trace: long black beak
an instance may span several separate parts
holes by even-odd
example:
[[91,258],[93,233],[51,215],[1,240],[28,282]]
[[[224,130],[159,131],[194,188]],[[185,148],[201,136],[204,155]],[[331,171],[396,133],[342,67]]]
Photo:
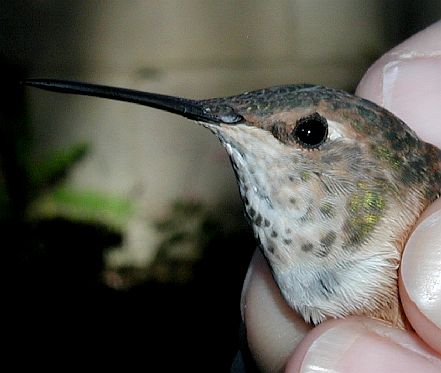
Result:
[[217,110],[209,104],[210,100],[202,100],[200,101],[165,95],[134,90],[80,82],[54,79],[31,79],[23,82],[23,84],[34,87],[50,91],[83,95],[92,96],[134,103],[159,109],[174,113],[196,121],[217,124],[221,123],[234,124],[240,122],[243,118],[228,107],[225,113],[225,106],[221,111]]

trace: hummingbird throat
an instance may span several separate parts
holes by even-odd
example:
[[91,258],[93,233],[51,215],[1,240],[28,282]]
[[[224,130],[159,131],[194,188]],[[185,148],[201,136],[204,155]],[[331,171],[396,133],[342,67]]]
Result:
[[[310,173],[305,165],[296,158],[291,149],[277,140],[267,131],[257,128],[239,124],[233,127],[229,126],[211,128],[219,138],[229,155],[236,176],[246,215],[262,250],[272,267],[278,271],[293,270],[293,258],[299,248],[309,256],[313,251],[317,257],[326,257],[323,246],[317,250],[308,237],[312,232],[317,230],[317,222],[315,218],[319,209]],[[337,223],[341,223],[338,218],[334,216],[333,206],[338,205],[327,196],[323,196],[322,214],[335,218]],[[322,240],[328,250],[336,241],[336,233],[328,229]]]

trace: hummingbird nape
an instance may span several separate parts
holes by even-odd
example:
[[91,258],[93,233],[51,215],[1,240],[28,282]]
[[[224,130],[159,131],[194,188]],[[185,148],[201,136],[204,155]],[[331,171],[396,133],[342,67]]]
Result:
[[254,231],[259,247],[267,260],[284,299],[309,322],[316,324],[328,318],[339,318],[351,315],[368,315],[404,329],[404,318],[398,296],[397,273],[403,247],[412,228],[423,210],[440,195],[441,187],[441,150],[424,142],[402,121],[386,110],[371,102],[335,89],[306,84],[277,86],[223,98],[196,100],[78,82],[46,79],[32,79],[24,84],[52,91],[102,97],[145,105],[174,113],[199,122],[217,136],[229,154],[236,176],[247,217]]

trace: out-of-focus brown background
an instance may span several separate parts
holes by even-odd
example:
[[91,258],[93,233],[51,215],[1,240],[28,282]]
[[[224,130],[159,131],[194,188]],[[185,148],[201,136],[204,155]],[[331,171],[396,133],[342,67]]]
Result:
[[353,91],[366,68],[387,49],[441,17],[440,1],[284,0],[206,1],[202,0],[110,1],[3,0],[0,4],[0,57],[2,98],[0,104],[0,234],[4,271],[7,277],[4,307],[12,312],[7,322],[13,330],[8,345],[17,357],[16,364],[28,363],[44,367],[55,364],[63,371],[72,364],[103,366],[121,360],[127,372],[135,362],[143,371],[227,371],[238,348],[240,289],[255,244],[243,217],[234,177],[223,148],[209,132],[182,118],[145,107],[99,99],[49,93],[19,86],[19,80],[34,77],[74,79],[194,98],[222,96],[273,85],[303,82],[322,84]]

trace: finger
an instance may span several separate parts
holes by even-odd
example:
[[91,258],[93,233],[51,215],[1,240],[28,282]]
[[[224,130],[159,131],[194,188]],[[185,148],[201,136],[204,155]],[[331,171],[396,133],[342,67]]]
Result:
[[410,38],[387,53],[370,68],[361,81],[356,92],[360,96],[375,102],[391,111],[413,128],[423,140],[441,147],[441,123],[440,119],[441,109],[441,20]]
[[441,369],[441,359],[436,356],[412,334],[389,326],[379,321],[366,318],[351,318],[344,320],[335,320],[324,322],[307,335],[298,347],[288,363],[286,372],[324,372],[343,373],[400,372],[404,373],[413,372],[439,373]]
[[242,317],[245,323],[249,348],[258,367],[265,372],[280,371],[283,367],[294,349],[310,328],[284,301],[273,279],[266,261],[260,251],[256,250],[250,265],[243,288],[241,305],[242,311]]
[[406,315],[417,333],[435,350],[441,354],[441,234],[441,200],[437,200],[422,216],[418,225],[408,241],[403,255],[400,272],[400,295]]

